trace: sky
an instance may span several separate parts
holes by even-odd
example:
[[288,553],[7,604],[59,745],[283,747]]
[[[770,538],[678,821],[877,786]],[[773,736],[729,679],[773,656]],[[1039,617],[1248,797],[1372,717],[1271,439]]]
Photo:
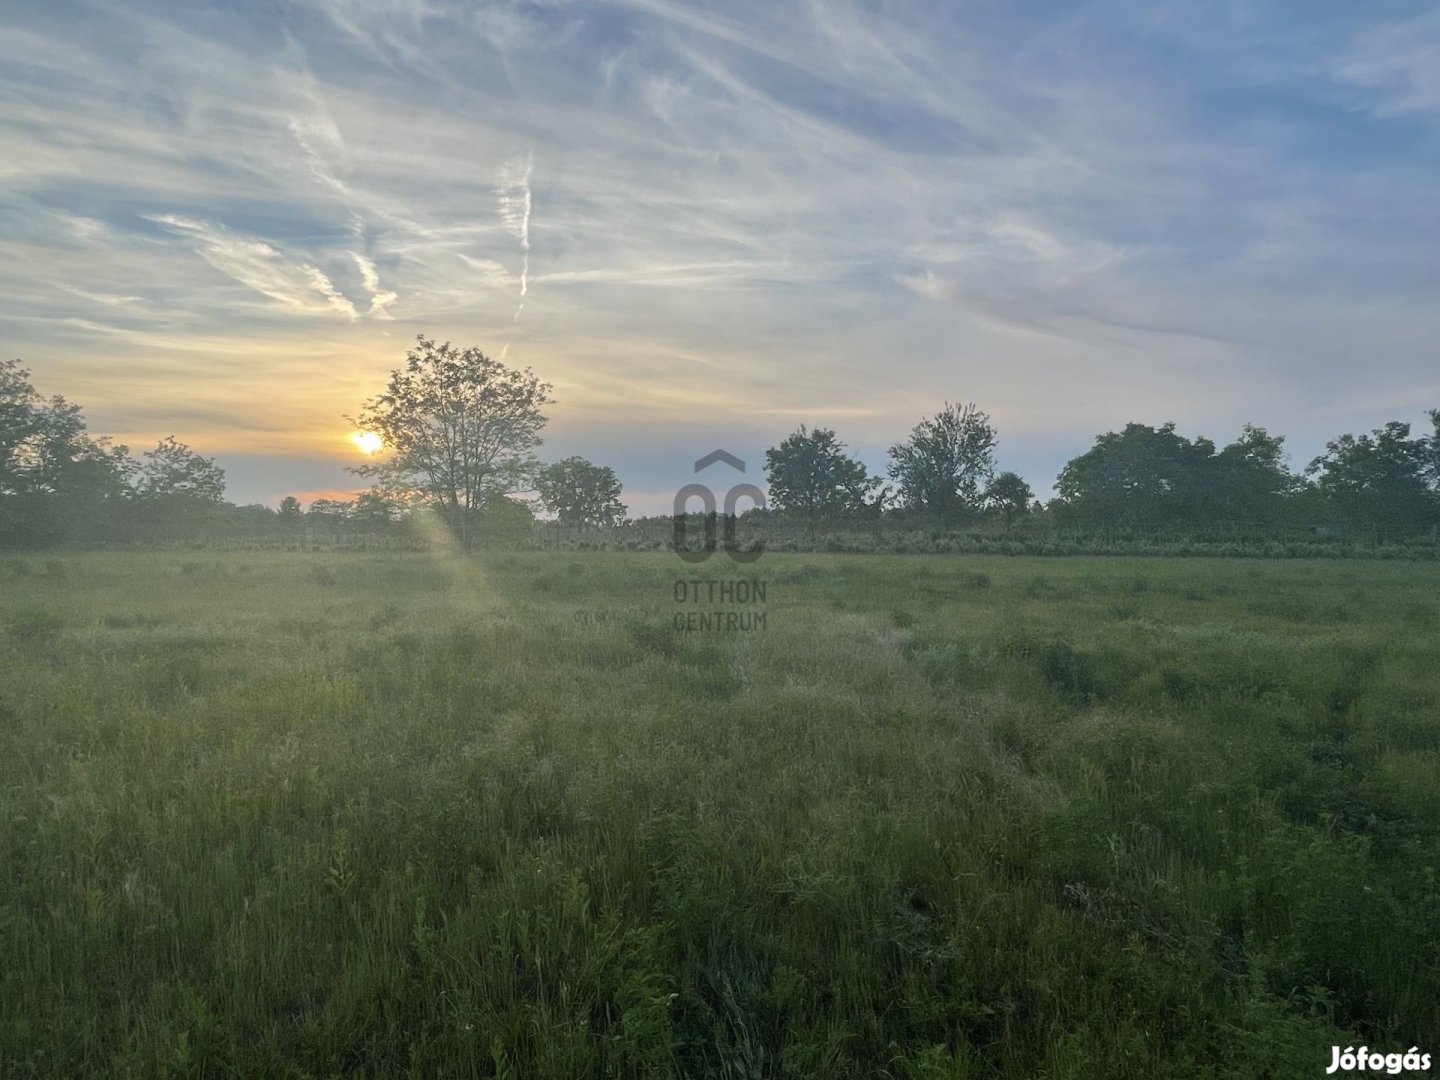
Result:
[[1332,437],[1440,407],[1440,8],[1428,3],[1114,1],[1058,5],[1016,0],[445,2],[433,0],[257,0],[179,4],[8,1],[0,13],[0,335],[42,389],[82,403],[92,427],[140,450],[171,433],[225,465],[235,503],[360,490],[348,415],[378,391],[418,334],[476,347],[554,383],[542,458],[581,455],[617,470],[633,513],[662,513],[705,452],[725,447],[762,481],[764,450],[801,425],[831,427],[875,471],[918,420],[951,402],[977,402],[999,429],[999,462],[1047,493],[1058,470],[1102,432],[1139,420],[1228,443],[1248,421],[1282,434],[1301,467]]

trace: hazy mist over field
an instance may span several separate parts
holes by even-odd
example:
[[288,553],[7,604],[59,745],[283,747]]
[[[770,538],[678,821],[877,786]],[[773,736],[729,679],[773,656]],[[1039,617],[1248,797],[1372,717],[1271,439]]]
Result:
[[484,3],[365,0],[223,5],[19,3],[7,4],[0,36],[0,296],[5,349],[44,369],[50,389],[87,402],[94,427],[138,443],[172,433],[220,455],[238,503],[357,489],[343,420],[421,330],[542,370],[558,390],[546,447],[557,457],[582,450],[615,466],[638,512],[663,510],[694,454],[721,444],[752,460],[799,421],[838,427],[873,468],[893,438],[942,397],[983,400],[1003,432],[1006,461],[1041,491],[1091,434],[1136,418],[1225,439],[1250,420],[1286,432],[1300,461],[1336,432],[1419,417],[1434,395],[1437,122],[1440,118],[1440,17],[1425,5],[1091,3],[1062,10],[1039,4]]

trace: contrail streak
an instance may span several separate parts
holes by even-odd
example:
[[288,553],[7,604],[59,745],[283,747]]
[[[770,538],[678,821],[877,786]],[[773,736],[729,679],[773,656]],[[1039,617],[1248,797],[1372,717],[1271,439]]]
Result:
[[498,192],[499,215],[507,230],[519,240],[522,258],[521,265],[519,302],[511,322],[517,321],[523,308],[528,290],[529,232],[532,204],[530,181],[533,165],[533,155],[527,152],[525,156],[506,163],[502,170]]

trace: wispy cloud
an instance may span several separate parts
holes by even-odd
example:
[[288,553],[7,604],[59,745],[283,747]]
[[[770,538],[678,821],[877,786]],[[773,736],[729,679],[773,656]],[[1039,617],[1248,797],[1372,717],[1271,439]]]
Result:
[[1413,17],[1382,23],[1366,28],[1335,64],[1335,70],[1340,77],[1364,88],[1372,94],[1372,105],[1380,114],[1393,115],[1407,112],[1440,110],[1440,9],[1431,9]]
[[[1208,12],[1119,0],[1038,22],[1003,4],[960,10],[936,0],[883,11],[859,0],[775,4],[616,0],[591,5],[444,0],[314,0],[190,10],[153,2],[95,7],[80,21],[39,0],[16,0],[0,49],[0,320],[11,351],[44,368],[41,380],[119,418],[127,395],[183,417],[186,386],[210,389],[190,436],[232,450],[343,455],[339,415],[371,392],[419,331],[504,351],[558,384],[549,443],[636,469],[626,482],[659,491],[646,450],[737,433],[762,447],[812,412],[879,446],[942,399],[982,400],[1011,429],[1084,446],[1093,430],[1167,411],[1211,429],[1252,419],[1290,432],[1300,451],[1389,401],[1397,413],[1433,404],[1434,256],[1440,229],[1432,192],[1440,92],[1440,22],[1433,12],[1393,19],[1370,7],[1299,14],[1263,6]],[[241,414],[283,401],[294,437],[254,429]]]
[[382,289],[378,272],[374,263],[364,255],[353,251],[349,252],[361,275],[362,282],[371,297],[367,314],[387,321],[393,318],[386,309],[400,298],[394,291]]
[[289,262],[279,250],[262,241],[232,234],[227,230],[203,221],[170,214],[146,217],[195,242],[197,254],[213,267],[242,284],[298,312],[311,315],[337,313],[354,320],[358,314],[352,303],[338,291],[328,276],[315,265]]

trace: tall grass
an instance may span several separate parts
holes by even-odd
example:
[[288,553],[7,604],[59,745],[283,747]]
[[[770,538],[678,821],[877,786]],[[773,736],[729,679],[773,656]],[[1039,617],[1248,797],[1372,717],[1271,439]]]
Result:
[[695,573],[668,554],[160,555],[81,554],[42,574],[0,569],[0,1076],[1277,1077],[1320,1075],[1332,1045],[1437,1046],[1440,972],[1440,800],[1434,781],[1440,754],[1440,570],[1428,564],[768,555],[745,572],[768,580],[766,629],[744,634],[675,634],[673,580]]

